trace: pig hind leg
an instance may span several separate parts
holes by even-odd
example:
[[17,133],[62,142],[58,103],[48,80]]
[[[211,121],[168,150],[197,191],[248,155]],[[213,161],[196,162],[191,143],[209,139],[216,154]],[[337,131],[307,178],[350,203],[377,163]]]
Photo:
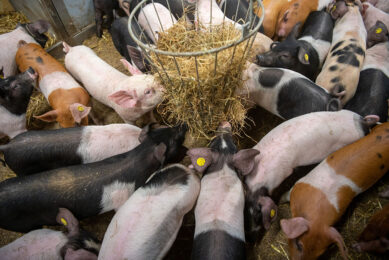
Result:
[[102,10],[98,9],[96,9],[95,12],[95,18],[97,34],[97,37],[101,38],[102,36],[102,30],[103,18],[103,14]]

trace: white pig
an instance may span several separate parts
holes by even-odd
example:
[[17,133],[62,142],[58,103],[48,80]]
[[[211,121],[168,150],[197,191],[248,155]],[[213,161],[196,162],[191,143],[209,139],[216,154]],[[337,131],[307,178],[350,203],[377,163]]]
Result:
[[364,2],[363,7],[362,15],[366,30],[368,30],[375,25],[375,23],[379,20],[385,24],[388,29],[389,27],[389,14],[388,14],[381,10],[373,6],[373,5],[369,3],[365,3]]
[[28,43],[40,43],[44,48],[47,38],[44,34],[48,29],[50,25],[47,21],[39,20],[34,23],[24,25],[20,25],[14,30],[8,33],[1,34],[0,37],[0,68],[4,67],[3,68],[4,77],[15,75],[17,71],[17,68],[15,60],[15,56],[18,49],[18,43],[21,39]]
[[195,203],[200,189],[200,182],[198,177],[191,169],[179,164],[174,164],[156,172],[149,178],[144,186],[133,193],[133,195],[122,205],[113,218],[105,234],[98,259],[103,259],[107,260],[116,259],[135,259],[139,260],[158,259],[162,259],[168,251],[173,243],[181,226],[184,215],[191,210]]
[[266,217],[271,213],[266,211],[263,205],[264,197],[268,200],[273,191],[289,176],[293,173],[293,169],[299,166],[311,165],[319,162],[331,153],[361,138],[368,133],[369,126],[376,123],[379,119],[377,116],[367,116],[364,118],[353,112],[346,110],[342,110],[337,112],[316,112],[300,116],[287,121],[281,124],[268,133],[254,148],[261,152],[255,159],[255,166],[252,170],[246,177],[245,181],[251,194],[249,197],[250,208],[249,210],[251,214],[260,215],[261,213],[256,211],[262,211],[262,216]]
[[[237,23],[225,16],[223,11],[222,11],[218,5],[215,0],[197,0],[196,10],[195,17],[195,22],[199,23],[200,26],[204,26],[207,28],[211,27],[209,26],[220,25],[224,23],[224,22],[233,23],[236,28],[239,29],[243,26]],[[212,18],[211,15],[211,10],[212,12]]]
[[89,94],[102,103],[114,109],[126,123],[133,123],[144,114],[148,112],[152,112],[153,108],[162,101],[162,95],[163,87],[157,83],[152,75],[140,74],[129,76],[125,75],[114,68],[101,59],[89,48],[83,45],[71,47],[64,42],[64,51],[66,52],[65,61],[66,68],[76,79],[82,83],[89,93]]
[[138,16],[138,22],[141,27],[145,30],[147,34],[154,43],[156,43],[158,39],[158,33],[163,32],[167,30],[174,25],[178,21],[174,17],[172,13],[166,7],[161,4],[157,3],[151,3],[143,7],[140,12]]

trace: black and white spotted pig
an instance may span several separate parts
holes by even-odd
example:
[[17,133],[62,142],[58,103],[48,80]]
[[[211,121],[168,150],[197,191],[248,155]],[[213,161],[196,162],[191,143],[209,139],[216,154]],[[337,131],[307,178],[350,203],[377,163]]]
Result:
[[139,136],[142,130],[135,126],[128,124],[112,124],[103,126],[88,126],[51,130],[29,131],[16,136],[8,144],[0,146],[0,152],[3,152],[5,161],[9,167],[19,176],[28,175],[71,165],[83,164],[100,161],[109,157],[129,151],[139,145]]
[[141,144],[129,152],[114,156],[99,162],[65,167],[32,175],[8,179],[0,183],[0,227],[9,230],[24,232],[46,225],[52,225],[56,224],[55,218],[59,207],[64,207],[68,209],[79,219],[101,214],[114,209],[117,210],[132,194],[138,188],[143,185],[150,176],[163,165],[181,161],[185,155],[187,149],[182,146],[185,137],[186,127],[163,128],[153,129],[147,125],[140,135]]
[[315,11],[310,13],[303,27],[301,37],[297,40],[300,25],[301,23],[296,24],[285,40],[281,42],[274,42],[271,46],[271,50],[263,54],[257,56],[257,62],[260,66],[269,67],[276,67],[290,69],[300,73],[314,81],[329,51],[331,43],[334,23],[330,15],[324,11]]
[[227,123],[223,123],[219,129],[220,133],[211,143],[208,148],[194,148],[189,150],[188,153],[195,169],[203,174],[200,193],[195,210],[195,230],[194,241],[192,251],[192,259],[245,259],[244,207],[244,189],[240,178],[240,174],[244,174],[250,171],[254,166],[254,158],[259,152],[254,149],[242,150],[238,152],[231,135],[231,126]]
[[31,67],[23,73],[0,80],[0,137],[7,136],[12,139],[17,135],[26,131],[26,111],[35,83],[37,75]]
[[180,164],[174,164],[156,172],[150,177],[148,181],[131,196],[118,211],[112,219],[106,231],[99,256],[100,260],[123,259],[163,259],[175,240],[182,223],[184,215],[192,209],[198,196],[200,189],[200,181],[194,171]]
[[352,98],[356,90],[358,83],[360,71],[363,65],[365,54],[367,33],[358,6],[351,3],[347,6],[342,0],[338,0],[334,5],[332,15],[336,12],[336,16],[340,17],[336,22],[334,28],[331,49],[324,64],[321,72],[316,79],[316,83],[329,91],[335,89],[345,90],[345,94],[341,99],[343,105]]
[[374,114],[379,116],[381,122],[386,122],[388,118],[389,81],[389,42],[384,42],[376,45],[366,51],[366,58],[361,72],[358,86],[354,97],[346,104],[344,108],[355,112],[363,116]]
[[250,102],[252,102],[264,108],[270,112],[284,119],[288,119],[312,112],[323,111],[336,111],[340,109],[340,103],[339,98],[343,93],[338,93],[335,88],[333,95],[325,89],[317,85],[304,76],[291,70],[278,68],[263,68],[251,63],[243,73],[244,86],[236,91],[236,94],[244,97]]
[[100,247],[100,242],[95,238],[91,234],[79,227],[79,222],[70,211],[64,208],[59,208],[56,219],[58,223],[65,226],[68,232],[66,234],[60,231],[56,231],[48,229],[41,229],[32,231],[26,234],[9,244],[1,248],[0,249],[0,259],[27,259],[74,260],[88,260],[97,259]]

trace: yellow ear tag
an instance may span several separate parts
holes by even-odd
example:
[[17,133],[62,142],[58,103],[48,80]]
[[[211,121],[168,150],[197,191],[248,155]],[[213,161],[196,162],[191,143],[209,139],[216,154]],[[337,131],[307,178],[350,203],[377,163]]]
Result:
[[275,215],[275,210],[273,209],[272,208],[270,212],[270,216],[272,219]]
[[4,79],[4,75],[0,74],[0,79]]
[[308,54],[306,54],[305,53],[304,58],[307,62],[309,59],[309,58]]
[[382,32],[382,28],[377,28],[375,31],[376,34],[380,34]]
[[67,221],[63,218],[61,218],[61,222],[66,226],[67,226]]
[[200,166],[204,166],[205,162],[205,159],[203,157],[199,157],[197,160],[197,164]]
[[83,112],[84,111],[84,107],[80,106],[78,106],[78,111]]
[[336,10],[336,5],[334,5],[331,11],[332,12]]

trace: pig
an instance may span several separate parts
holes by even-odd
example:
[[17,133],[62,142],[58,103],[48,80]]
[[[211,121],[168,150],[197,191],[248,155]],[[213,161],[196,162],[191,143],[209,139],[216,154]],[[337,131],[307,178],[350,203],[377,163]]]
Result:
[[363,231],[360,235],[358,240],[359,242],[353,245],[353,248],[360,252],[364,251],[383,254],[389,251],[389,204],[385,206],[371,217],[367,225]]
[[346,104],[344,108],[355,112],[363,116],[370,114],[375,114],[379,116],[381,122],[386,122],[388,118],[389,80],[389,42],[385,42],[376,45],[366,51],[366,56],[364,64],[360,74],[360,77],[356,92],[353,98],[348,102]]
[[69,210],[63,208],[59,208],[56,220],[60,225],[64,225],[67,230],[67,234],[60,231],[56,231],[48,229],[41,229],[32,231],[26,234],[9,244],[1,248],[0,249],[0,254],[3,259],[56,259],[61,260],[80,259],[96,259],[100,248],[100,242],[92,235],[79,227],[78,221]]
[[2,46],[0,53],[0,65],[3,69],[3,73],[4,77],[14,76],[17,72],[17,68],[15,60],[15,56],[18,49],[18,43],[21,39],[29,43],[39,43],[43,47],[44,47],[48,38],[45,34],[49,29],[50,25],[47,21],[43,20],[39,20],[33,23],[23,24],[18,25],[15,30],[0,35],[0,46]]
[[140,26],[141,26],[153,43],[156,43],[158,39],[158,33],[163,32],[167,30],[174,25],[177,21],[171,13],[166,7],[161,4],[157,3],[150,3],[143,7],[140,12],[138,16],[138,22]]
[[367,48],[371,48],[374,45],[378,43],[384,42],[389,40],[389,34],[388,29],[385,24],[384,25],[381,21],[377,21],[375,25],[368,30],[367,35],[367,44],[366,42]]
[[230,19],[224,15],[224,13],[217,4],[215,0],[197,0],[195,16],[195,23],[208,29],[212,26],[216,26],[225,23],[225,22],[234,24],[234,25],[237,29],[241,29],[243,25],[241,25],[235,21]]
[[[115,47],[122,56],[135,67],[144,73],[151,70],[149,62],[145,58],[140,48],[136,42],[132,38],[129,33],[128,26],[128,17],[121,17],[113,22],[111,27],[109,31],[112,37],[113,42]],[[142,42],[147,43],[152,43],[151,39],[143,31],[135,20],[132,20],[131,26],[133,31],[139,38]]]
[[240,176],[248,171],[254,166],[253,159],[259,152],[253,149],[242,150],[238,152],[233,140],[231,132],[231,125],[225,121],[219,128],[219,133],[217,137],[213,139],[208,148],[193,148],[188,151],[193,167],[198,171],[203,174],[200,193],[195,209],[195,229],[194,240],[191,259],[245,259],[245,248],[244,217],[243,213],[244,207],[244,191]]
[[248,190],[247,201],[248,212],[254,222],[250,222],[249,231],[255,233],[262,226],[268,229],[276,214],[271,214],[271,210],[276,210],[275,204],[270,197],[275,189],[289,176],[292,174],[294,169],[299,166],[305,166],[318,163],[328,156],[331,153],[365,136],[369,131],[369,126],[373,125],[379,120],[377,116],[367,116],[363,118],[359,115],[353,112],[346,110],[342,110],[337,112],[316,112],[303,115],[289,120],[279,125],[263,137],[259,143],[252,148],[260,151],[260,155],[255,158],[254,166],[245,178]]
[[7,144],[0,146],[0,150],[4,155],[4,159],[10,169],[11,169],[19,176],[28,175],[76,164],[85,164],[99,161],[115,155],[127,152],[139,145],[139,136],[142,130],[135,126],[128,124],[112,124],[103,126],[88,126],[82,127],[51,130],[30,131],[18,135]]
[[362,2],[368,2],[375,6],[377,8],[387,13],[389,13],[389,5],[387,0],[362,0]]
[[[237,22],[240,24],[244,24],[245,22],[249,22],[250,17],[249,6],[249,1],[243,0],[225,0],[219,2],[219,6],[223,13],[225,13],[225,16],[232,20]],[[259,21],[259,19],[252,11],[252,17],[253,21],[252,26],[253,28],[256,27]],[[264,29],[262,25],[261,24],[259,31],[259,32],[263,33]]]
[[339,232],[332,226],[339,220],[354,197],[371,187],[376,182],[389,170],[388,160],[389,156],[389,121],[373,128],[369,135],[331,154],[309,173],[295,184],[290,195],[290,204],[292,219],[281,219],[281,227],[288,239],[290,259],[317,259],[332,242],[337,244],[344,259],[347,259],[346,247]]
[[363,3],[363,8],[362,15],[366,30],[368,30],[375,25],[378,20],[385,24],[387,28],[388,26],[389,28],[389,14],[373,6],[372,4],[368,3]]
[[308,113],[319,111],[336,111],[340,109],[339,96],[343,95],[343,92],[338,93],[336,89],[331,93],[317,85],[299,73],[287,69],[275,68],[262,68],[255,64],[249,63],[246,70],[243,71],[243,77],[244,83],[243,87],[237,89],[236,94],[243,97],[249,101],[262,107],[283,119],[290,119]]
[[90,48],[83,45],[71,47],[64,42],[65,60],[65,65],[68,70],[78,81],[82,82],[84,86],[93,97],[100,102],[114,109],[125,122],[133,124],[140,117],[149,111],[151,113],[155,106],[162,102],[163,90],[163,86],[157,83],[152,75],[147,75],[143,74],[139,71],[133,73],[139,73],[130,77],[118,71],[97,56]]
[[[287,9],[292,3],[292,1],[288,0],[264,0],[262,1],[264,8],[265,11],[263,23],[264,34],[269,37],[272,38],[275,36],[275,32],[278,19],[279,16],[283,9]],[[263,11],[259,8],[257,8],[253,11],[260,17]]]
[[23,73],[0,80],[0,138],[6,136],[12,139],[19,134],[27,131],[26,126],[26,112],[35,83],[37,76],[34,70],[30,67]]
[[[113,21],[114,16],[113,15],[113,10],[119,8],[119,5],[118,0],[93,0],[93,2],[95,13],[96,33],[97,37],[101,38],[103,33],[102,29],[103,23],[103,22],[107,24],[108,29],[109,29]],[[103,16],[106,15],[106,19],[107,20],[103,21]]]
[[331,43],[334,23],[330,15],[324,11],[315,11],[309,15],[304,26],[302,36],[297,40],[299,28],[301,23],[297,23],[286,39],[282,42],[274,42],[271,46],[271,50],[268,52],[261,55],[257,55],[257,64],[264,67],[276,67],[290,69],[296,71],[314,81],[329,51]]
[[131,195],[135,190],[144,184],[151,174],[166,164],[182,161],[187,149],[182,145],[187,127],[162,128],[154,129],[149,124],[142,131],[139,138],[141,143],[131,151],[111,157],[99,162],[70,166],[43,172],[37,174],[8,179],[0,183],[0,228],[21,232],[24,232],[39,228],[43,225],[54,225],[58,207],[66,207],[79,219],[97,215],[112,210],[117,210]]
[[342,90],[345,90],[345,94],[341,98],[342,105],[344,105],[354,96],[358,83],[360,71],[363,65],[366,48],[366,38],[367,34],[358,6],[352,4],[343,8],[340,7],[345,4],[340,0],[334,5],[335,7],[339,6],[335,11],[341,11],[340,16],[341,18],[336,21],[333,34],[331,49],[321,71],[316,80],[316,84],[317,84],[331,92],[335,88]]
[[328,6],[333,0],[291,0],[291,4],[287,5],[287,9],[282,10],[278,17],[277,25],[275,31],[276,39],[282,39],[286,37],[291,31],[294,26],[300,21],[303,25],[309,14],[314,11],[318,11],[322,10]]
[[26,71],[30,66],[39,74],[39,87],[48,102],[53,109],[45,114],[34,117],[46,122],[52,122],[57,121],[61,127],[65,128],[69,127],[73,127],[80,124],[83,125],[88,125],[88,115],[91,109],[88,105],[89,103],[89,96],[85,89],[67,72],[63,65],[56,60],[51,56],[40,46],[34,43],[27,43],[23,41],[19,42],[19,48],[16,54],[16,62],[20,71]]
[[[196,2],[198,0],[147,0],[146,3],[147,4],[153,3],[157,3],[162,5],[168,9],[177,20],[186,15],[188,19],[188,21],[193,22],[194,20],[194,13]],[[130,10],[132,10],[143,0],[131,0],[130,3]],[[141,11],[141,9],[139,9],[135,12],[134,17],[138,17],[138,16]]]
[[98,259],[162,259],[166,254],[172,245],[182,224],[184,215],[192,209],[198,196],[200,189],[200,184],[199,177],[190,169],[180,164],[174,164],[152,174],[145,184],[132,195],[115,214],[110,223],[105,234]]

